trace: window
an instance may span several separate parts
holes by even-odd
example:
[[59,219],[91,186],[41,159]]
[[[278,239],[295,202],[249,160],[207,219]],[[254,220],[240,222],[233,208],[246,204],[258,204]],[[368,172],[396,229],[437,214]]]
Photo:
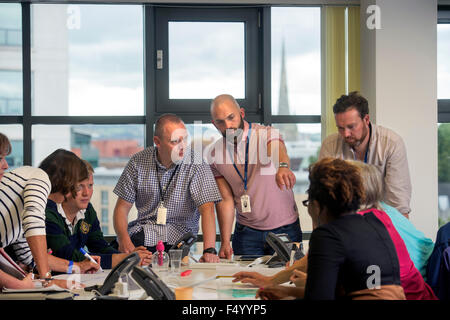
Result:
[[320,28],[320,8],[305,8],[277,7],[271,9],[271,17],[272,35],[271,39],[272,47],[271,53],[272,79],[272,114],[277,115],[321,115],[321,77]]
[[[236,98],[245,99],[245,24],[241,22],[169,22],[169,99],[210,99],[224,92],[232,94]],[[229,70],[224,71],[225,67]]]
[[437,65],[438,83],[437,81],[438,91],[438,182],[438,193],[439,227],[450,221],[450,64],[448,60],[450,53],[450,7],[439,8],[438,12],[437,39],[437,50],[438,56]]
[[101,224],[102,232],[105,234],[109,234],[109,220],[108,209],[102,208],[101,213]]
[[108,205],[108,192],[106,191],[102,191],[101,194],[101,204],[104,205]]
[[195,112],[208,114],[211,99],[222,93],[228,93],[233,94],[249,113],[255,113],[259,110],[258,95],[260,91],[258,77],[258,10],[251,8],[219,9],[204,8],[157,8],[155,12],[156,48],[156,92],[161,93],[156,96],[157,112],[179,112],[190,113]]
[[[298,180],[294,190],[298,205],[306,189],[304,170],[315,158],[320,140],[321,85],[320,74],[320,7],[229,6],[120,4],[77,4],[24,2],[20,4],[0,4],[0,128],[13,143],[13,152],[7,159],[11,167],[26,165],[37,166],[49,154],[59,147],[71,150],[94,166],[94,193],[91,201],[98,212],[104,233],[114,232],[112,217],[117,196],[112,192],[130,156],[153,144],[154,122],[161,113],[174,112],[186,122],[192,147],[201,146],[203,151],[221,135],[211,123],[209,106],[212,98],[221,93],[232,94],[246,111],[246,121],[276,126],[285,139]],[[134,206],[128,220],[134,220],[137,214]],[[312,229],[303,225],[304,232]]]
[[21,115],[23,106],[22,103],[22,71],[0,70],[0,115]]
[[6,158],[10,170],[18,167],[23,166],[23,129],[21,125],[0,125],[0,132],[6,135],[10,141],[12,149],[10,154]]
[[34,35],[34,47],[31,67],[34,73],[34,92],[35,96],[33,108],[35,115],[103,116],[120,115],[144,115],[143,84],[143,28],[142,7],[138,6],[41,4],[34,4],[32,8],[32,31]]
[[0,46],[20,47],[22,43],[21,16],[21,8],[19,4],[0,3]]
[[22,23],[21,16],[21,6],[18,4],[0,3],[0,116],[11,115],[21,115],[23,106],[22,101],[22,37],[21,27]]

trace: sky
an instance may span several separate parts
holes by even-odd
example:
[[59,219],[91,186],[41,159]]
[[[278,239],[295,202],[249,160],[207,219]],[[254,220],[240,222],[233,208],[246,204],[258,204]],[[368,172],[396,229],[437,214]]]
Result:
[[[69,96],[69,114],[115,114],[143,114],[143,83],[142,12],[139,7],[127,6],[114,7],[110,6],[80,6],[80,29],[69,29],[69,57],[70,61]],[[169,98],[195,98],[210,99],[221,93],[228,92],[239,98],[245,95],[245,72],[244,23],[170,22],[169,27]],[[273,113],[277,114],[281,63],[281,42],[285,41],[289,100],[292,114],[320,114],[320,12],[318,8],[273,8],[272,13],[272,79]]]
[[438,77],[437,83],[438,85],[438,99],[450,99],[450,24],[439,24],[438,27]]
[[[69,115],[142,115],[144,110],[143,71],[143,11],[141,6],[73,5],[66,8],[67,21],[78,21],[78,26],[67,28],[69,71],[68,75],[69,95]],[[170,98],[211,98],[221,92],[230,92],[238,97],[244,94],[244,23],[203,23],[171,23],[169,27],[170,75]],[[289,101],[291,113],[299,115],[320,114],[320,9],[304,7],[293,8],[273,7],[272,12],[272,112],[277,115],[278,105],[282,42],[285,46]],[[450,25],[438,25],[438,98],[450,98]],[[20,6],[16,4],[0,4],[0,28],[20,28]],[[0,82],[0,90],[12,92],[10,74],[3,73]],[[39,24],[46,22],[34,21]]]

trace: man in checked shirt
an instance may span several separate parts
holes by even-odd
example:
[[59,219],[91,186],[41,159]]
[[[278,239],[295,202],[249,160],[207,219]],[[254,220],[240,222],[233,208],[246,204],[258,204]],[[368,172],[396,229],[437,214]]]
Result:
[[[203,162],[201,154],[196,154],[191,150],[186,148],[188,133],[182,120],[174,114],[164,114],[156,121],[154,139],[155,146],[149,147],[131,157],[120,178],[114,190],[118,198],[114,211],[114,225],[120,252],[132,252],[136,246],[145,245],[150,252],[155,252],[157,241],[162,240],[167,251],[186,232],[198,233],[200,215],[202,219],[203,243],[205,249],[200,261],[207,262],[220,262],[215,249],[215,241],[216,235],[214,205],[222,199],[209,165]],[[128,214],[134,203],[138,211],[137,219],[128,224]]]

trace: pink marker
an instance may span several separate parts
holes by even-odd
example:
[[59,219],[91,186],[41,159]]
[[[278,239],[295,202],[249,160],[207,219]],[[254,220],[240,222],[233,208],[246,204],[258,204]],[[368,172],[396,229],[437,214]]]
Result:
[[183,272],[180,273],[181,277],[188,276],[192,273],[192,270],[188,269],[190,270],[187,270]]
[[163,265],[163,261],[164,245],[162,241],[160,239],[157,244],[156,249],[158,252],[158,265],[161,266]]

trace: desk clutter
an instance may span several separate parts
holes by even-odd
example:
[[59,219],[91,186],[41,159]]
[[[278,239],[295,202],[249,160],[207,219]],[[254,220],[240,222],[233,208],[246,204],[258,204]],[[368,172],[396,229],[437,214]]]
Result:
[[233,282],[233,275],[241,271],[256,271],[264,275],[272,275],[282,270],[298,251],[291,248],[286,244],[286,235],[270,235],[269,244],[274,248],[275,252],[272,256],[236,256],[231,260],[222,259],[217,263],[201,263],[190,253],[190,249],[197,238],[189,233],[180,238],[167,254],[161,241],[158,243],[157,250],[153,255],[152,265],[143,267],[139,266],[140,260],[139,254],[135,252],[128,255],[111,270],[106,270],[92,274],[63,274],[55,276],[55,279],[66,280],[67,287],[75,288],[72,284],[77,283],[83,286],[70,290],[55,286],[25,290],[3,290],[0,299],[31,299],[46,300],[50,299],[99,300],[234,300],[254,300],[258,287],[240,282]]

